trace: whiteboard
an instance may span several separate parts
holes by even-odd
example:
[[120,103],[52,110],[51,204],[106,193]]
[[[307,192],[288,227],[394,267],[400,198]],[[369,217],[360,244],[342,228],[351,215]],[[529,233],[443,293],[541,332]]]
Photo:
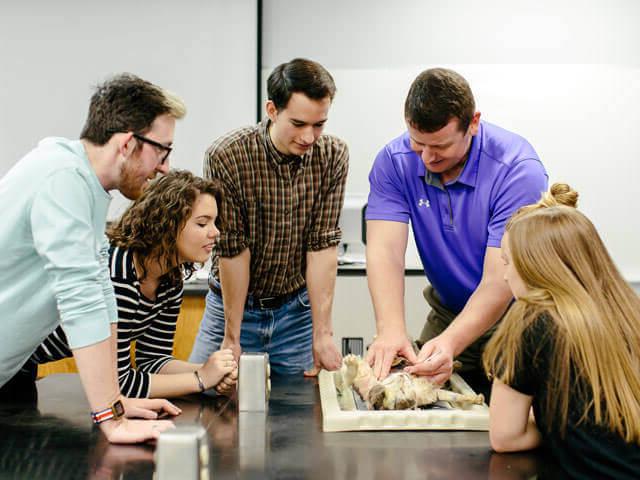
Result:
[[[551,181],[567,182],[580,193],[579,208],[593,221],[626,280],[640,282],[640,216],[634,210],[635,193],[640,191],[640,142],[635,131],[640,122],[640,30],[634,26],[640,16],[640,2],[616,0],[609,2],[545,1],[521,3],[500,1],[476,2],[469,0],[442,3],[434,0],[390,2],[380,0],[343,2],[328,0],[323,10],[314,9],[309,2],[295,2],[299,9],[291,10],[291,0],[267,3],[264,72],[292,56],[307,56],[323,63],[335,78],[338,90],[326,129],[348,141],[351,157],[346,195],[368,193],[367,176],[377,152],[389,141],[404,131],[403,106],[410,84],[420,71],[437,66],[452,68],[465,76],[471,85],[482,118],[526,137],[538,152],[548,172]],[[323,40],[305,43],[305,37]],[[307,20],[313,10],[313,21]]]
[[[113,0],[106,2],[84,2],[77,0],[62,0],[51,2],[24,1],[3,3],[0,7],[0,57],[2,61],[0,80],[0,177],[45,136],[78,137],[85,120],[93,87],[114,73],[131,72],[174,92],[184,99],[188,110],[186,117],[177,123],[171,165],[201,174],[204,151],[213,140],[228,130],[255,122],[257,55],[256,0],[199,0],[140,2]],[[117,194],[108,215],[111,219],[123,210],[127,202]]]

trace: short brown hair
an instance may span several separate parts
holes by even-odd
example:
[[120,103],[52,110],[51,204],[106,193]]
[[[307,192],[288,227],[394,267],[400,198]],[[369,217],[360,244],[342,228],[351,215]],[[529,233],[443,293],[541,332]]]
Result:
[[157,116],[168,114],[177,119],[183,118],[186,113],[186,108],[182,100],[175,95],[149,82],[129,73],[124,73],[115,76],[96,87],[96,90],[91,99],[87,119],[79,138],[85,139],[98,146],[105,145],[114,133],[132,131],[138,133],[146,133]]
[[108,228],[107,235],[113,245],[128,249],[140,257],[142,270],[139,281],[146,277],[145,262],[149,260],[157,260],[162,266],[168,263],[176,266],[165,275],[173,285],[182,283],[183,275],[189,276],[195,269],[193,263],[178,264],[177,238],[192,213],[194,204],[199,194],[208,194],[214,197],[219,207],[221,203],[222,191],[221,185],[217,179],[204,179],[184,170],[172,170],[168,173],[150,182],[140,197],[131,204],[120,218]]
[[275,68],[267,80],[267,87],[268,99],[273,101],[278,111],[285,109],[292,94],[297,92],[302,93],[309,98],[315,100],[321,100],[327,97],[333,100],[336,90],[334,80],[328,71],[320,64],[311,60],[300,58],[296,58]]
[[449,121],[454,118],[458,119],[460,131],[465,132],[469,126],[475,112],[475,103],[473,94],[467,81],[459,74],[452,70],[441,68],[435,68],[424,71],[416,77],[411,86],[405,102],[405,118],[411,126],[422,132],[432,133],[446,126]]

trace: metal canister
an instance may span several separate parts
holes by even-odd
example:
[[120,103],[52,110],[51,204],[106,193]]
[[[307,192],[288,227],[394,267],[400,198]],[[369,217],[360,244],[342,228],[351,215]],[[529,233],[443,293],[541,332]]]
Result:
[[162,432],[159,436],[155,453],[155,465],[154,480],[174,480],[178,478],[185,480],[202,480],[209,479],[209,445],[207,432],[202,426],[196,425],[176,426],[178,427]]
[[240,357],[239,367],[238,390],[239,411],[250,411],[267,412],[271,385],[270,384],[270,376],[269,357],[267,353],[243,353]]

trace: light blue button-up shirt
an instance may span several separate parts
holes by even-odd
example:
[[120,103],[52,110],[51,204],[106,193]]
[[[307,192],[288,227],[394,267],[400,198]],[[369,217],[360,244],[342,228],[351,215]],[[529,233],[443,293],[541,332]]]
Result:
[[0,385],[4,384],[16,373],[46,336],[61,322],[73,350],[105,340],[110,334],[109,324],[117,321],[117,309],[108,269],[108,246],[104,232],[107,211],[111,197],[103,188],[89,162],[82,142],[59,138],[47,138],[17,163],[0,181],[0,325],[2,333],[0,340]]

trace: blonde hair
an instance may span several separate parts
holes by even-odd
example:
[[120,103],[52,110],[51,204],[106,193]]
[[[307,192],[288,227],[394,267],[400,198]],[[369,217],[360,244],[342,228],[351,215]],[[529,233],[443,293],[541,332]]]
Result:
[[486,371],[507,384],[514,379],[516,366],[520,365],[523,332],[542,316],[548,320],[553,355],[548,373],[547,398],[541,399],[548,427],[555,424],[563,436],[566,429],[570,395],[585,405],[578,423],[584,422],[591,414],[596,424],[618,434],[628,442],[640,443],[640,299],[619,273],[592,223],[576,209],[578,194],[565,184],[554,184],[538,203],[521,208],[511,219],[506,228],[513,265],[527,287],[527,293],[516,300],[487,346],[483,359]]
[[90,101],[88,116],[80,137],[96,145],[105,145],[115,133],[124,132],[144,133],[149,130],[156,117],[167,114],[177,120],[183,118],[186,113],[186,107],[183,101],[175,94],[130,73],[125,73],[114,76],[97,87]]
[[187,112],[186,106],[183,100],[178,96],[172,92],[165,89],[161,89],[164,96],[164,102],[167,109],[167,114],[176,119],[177,120],[183,119]]

